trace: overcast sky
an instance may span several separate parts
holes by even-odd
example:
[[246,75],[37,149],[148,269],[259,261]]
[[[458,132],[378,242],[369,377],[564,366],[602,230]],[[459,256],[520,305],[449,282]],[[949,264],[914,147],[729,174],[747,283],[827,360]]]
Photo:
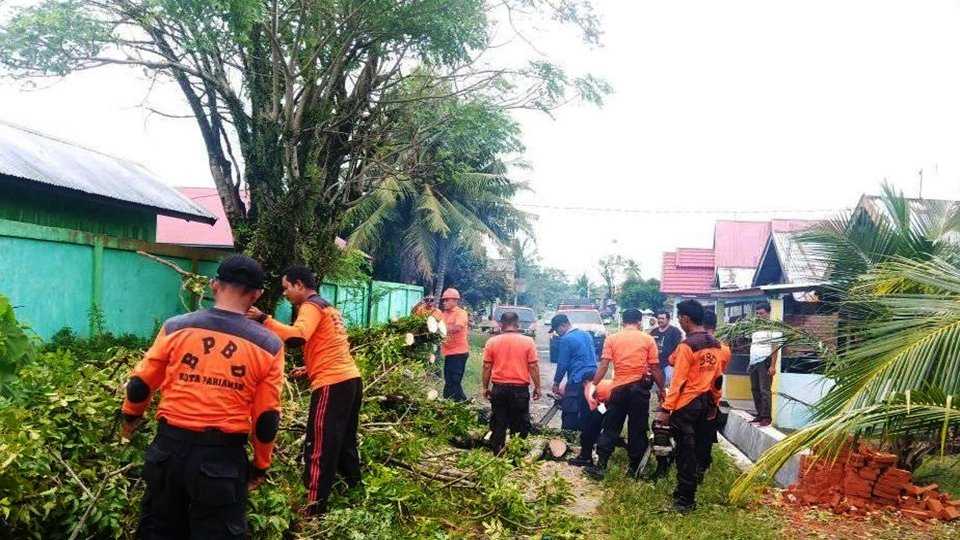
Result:
[[[819,218],[823,211],[853,206],[862,192],[876,193],[885,178],[915,197],[920,189],[918,170],[924,170],[923,196],[960,199],[960,2],[944,0],[724,0],[596,0],[605,33],[602,48],[589,50],[568,34],[557,32],[538,38],[537,47],[575,72],[589,71],[607,79],[616,89],[603,108],[569,107],[551,118],[535,113],[519,114],[532,171],[522,173],[535,190],[519,199],[524,209],[538,215],[536,226],[540,254],[545,263],[575,274],[587,271],[597,280],[595,260],[613,252],[638,259],[646,276],[659,277],[661,252],[679,247],[710,247],[714,219]],[[0,117],[144,163],[172,186],[212,185],[200,136],[191,120],[172,120],[151,115],[141,107],[146,89],[143,74],[121,67],[79,74],[25,93],[21,84],[0,80]],[[170,110],[184,110],[175,87],[154,88],[149,103]]]

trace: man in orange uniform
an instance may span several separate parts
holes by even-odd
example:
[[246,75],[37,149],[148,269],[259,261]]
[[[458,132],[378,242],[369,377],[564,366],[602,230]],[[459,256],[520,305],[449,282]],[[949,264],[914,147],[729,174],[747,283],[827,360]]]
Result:
[[360,373],[352,357],[345,327],[340,313],[318,294],[316,276],[305,266],[292,266],[285,271],[281,280],[285,297],[297,308],[297,316],[292,326],[283,324],[253,307],[247,315],[261,322],[290,346],[304,346],[304,367],[294,370],[293,376],[308,376],[312,393],[304,447],[304,483],[307,490],[306,515],[323,514],[338,470],[351,488],[361,481],[360,461],[358,451],[357,432],[362,396],[362,383]]
[[424,317],[433,316],[439,322],[442,318],[442,314],[440,310],[435,307],[435,297],[431,295],[423,297],[414,307],[411,312],[411,315]]
[[441,297],[443,319],[447,329],[447,336],[442,346],[442,353],[444,357],[444,380],[443,397],[459,402],[465,401],[467,398],[462,387],[462,382],[469,353],[469,318],[467,312],[459,306],[461,295],[455,288],[448,288],[443,293]]
[[655,381],[659,388],[663,386],[663,375],[659,365],[659,355],[654,338],[641,329],[642,313],[637,309],[627,309],[622,313],[623,330],[607,338],[604,345],[600,363],[592,382],[596,385],[602,381],[611,362],[614,368],[613,387],[597,445],[598,460],[596,466],[588,466],[584,472],[595,478],[602,478],[624,424],[628,418],[627,450],[630,461],[628,472],[633,477],[639,477],[642,459],[648,444],[647,432],[650,404],[650,389]]
[[[239,254],[222,261],[212,285],[215,307],[168,319],[128,381],[122,411],[124,418],[122,436],[128,439],[138,427],[155,391],[160,393],[157,436],[147,450],[142,474],[147,483],[137,537],[145,539],[192,538],[238,538],[246,535],[245,507],[248,489],[255,489],[265,478],[279,424],[284,352],[281,341],[258,325],[246,319],[243,314],[262,294],[264,274],[258,262]],[[248,466],[246,444],[252,431],[253,467]]]
[[528,387],[533,383],[533,400],[540,399],[540,382],[538,356],[535,343],[533,339],[520,333],[518,313],[507,311],[500,316],[501,333],[488,339],[484,349],[482,380],[484,395],[490,402],[492,407],[491,422],[491,447],[496,455],[503,450],[508,426],[512,435],[526,438],[530,430],[529,411],[530,392]]
[[697,486],[698,456],[697,443],[706,440],[711,425],[709,419],[715,408],[713,391],[717,380],[722,374],[720,343],[703,329],[704,307],[693,299],[680,302],[677,306],[680,324],[687,336],[674,353],[674,377],[656,418],[661,424],[669,423],[676,439],[677,486],[674,492],[674,509],[685,514],[695,509],[695,494]]
[[[712,463],[712,445],[717,442],[717,435],[720,428],[720,419],[719,408],[722,397],[722,387],[723,379],[722,375],[725,371],[732,357],[732,352],[728,345],[721,342],[718,358],[721,374],[716,380],[711,390],[714,403],[714,408],[709,419],[710,427],[705,434],[706,440],[697,442],[698,453],[698,483],[702,483],[703,478]],[[703,329],[711,336],[715,335],[717,324],[717,314],[711,310],[705,310]]]

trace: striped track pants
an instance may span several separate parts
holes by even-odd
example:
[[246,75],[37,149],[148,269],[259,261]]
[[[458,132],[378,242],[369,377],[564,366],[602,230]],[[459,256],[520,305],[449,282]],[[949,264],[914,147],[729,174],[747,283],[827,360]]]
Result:
[[304,484],[307,490],[308,514],[321,514],[326,511],[327,501],[338,472],[349,486],[357,484],[361,478],[360,463],[357,442],[357,431],[362,395],[362,383],[360,378],[354,378],[342,382],[317,388],[312,393],[304,449]]

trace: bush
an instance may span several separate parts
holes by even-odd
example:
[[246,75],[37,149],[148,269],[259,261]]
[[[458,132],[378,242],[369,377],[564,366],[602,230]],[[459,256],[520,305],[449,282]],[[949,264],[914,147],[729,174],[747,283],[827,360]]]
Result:
[[[452,448],[448,441],[474,439],[486,429],[477,422],[477,412],[462,404],[432,399],[427,359],[440,337],[427,331],[423,318],[407,318],[384,326],[351,331],[351,345],[364,377],[364,401],[361,413],[360,448],[364,472],[363,486],[349,491],[339,485],[330,504],[331,511],[322,519],[299,522],[297,511],[304,502],[300,457],[310,390],[299,383],[285,383],[283,421],[268,482],[250,496],[248,512],[251,536],[258,539],[310,538],[374,538],[515,537],[524,534],[563,539],[580,535],[583,522],[565,513],[557,503],[565,498],[563,485],[537,480],[536,469],[524,461],[525,441],[512,440],[506,457],[493,457],[488,451]],[[152,438],[156,422],[151,422],[128,444],[121,443],[117,435],[122,387],[132,365],[140,358],[143,342],[107,336],[86,340],[63,331],[17,371],[0,398],[0,538],[67,538],[76,528],[83,538],[131,538],[135,529],[143,487],[139,472],[145,447]]]

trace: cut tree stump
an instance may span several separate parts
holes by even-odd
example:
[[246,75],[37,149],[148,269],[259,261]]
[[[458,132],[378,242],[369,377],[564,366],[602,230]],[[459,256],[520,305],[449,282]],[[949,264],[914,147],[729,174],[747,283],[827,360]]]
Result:
[[549,452],[552,458],[558,460],[562,458],[566,454],[568,450],[568,446],[565,440],[561,439],[551,439],[548,443]]

